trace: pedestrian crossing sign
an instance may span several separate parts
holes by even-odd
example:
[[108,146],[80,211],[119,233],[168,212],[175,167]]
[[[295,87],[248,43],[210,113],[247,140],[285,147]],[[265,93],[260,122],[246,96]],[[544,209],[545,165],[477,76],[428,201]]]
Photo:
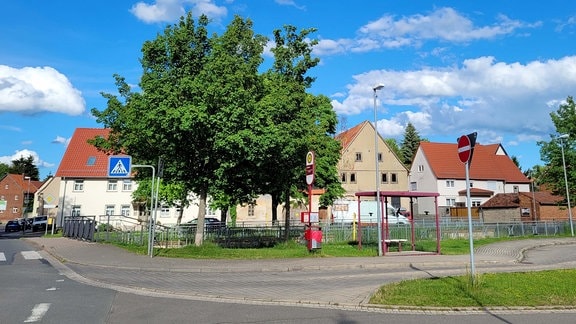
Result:
[[131,156],[109,156],[108,173],[108,177],[116,177],[121,178],[130,177],[131,165]]

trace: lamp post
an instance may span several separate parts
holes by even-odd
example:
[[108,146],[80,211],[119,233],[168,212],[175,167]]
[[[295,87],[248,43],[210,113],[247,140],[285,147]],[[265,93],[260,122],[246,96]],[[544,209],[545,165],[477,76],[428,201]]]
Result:
[[565,183],[566,196],[568,209],[569,216],[569,220],[571,232],[571,236],[574,236],[574,232],[572,214],[570,198],[569,191],[567,173],[565,161],[564,150],[564,139],[568,139],[569,138],[569,134],[563,134],[558,137],[561,141],[561,145],[562,159],[564,175]]
[[379,164],[378,141],[377,118],[377,91],[385,87],[383,84],[379,84],[373,87],[374,111],[374,117],[375,139],[374,147],[375,149],[375,156],[376,190],[376,212],[378,231],[378,255],[381,256],[383,255],[382,242],[382,229],[380,205],[380,179]]
[[31,177],[27,176],[25,176],[24,179],[28,181],[28,184],[26,193],[24,201],[25,201],[25,208],[23,212],[23,233],[24,235],[27,225],[27,214],[28,210],[29,200],[30,187]]

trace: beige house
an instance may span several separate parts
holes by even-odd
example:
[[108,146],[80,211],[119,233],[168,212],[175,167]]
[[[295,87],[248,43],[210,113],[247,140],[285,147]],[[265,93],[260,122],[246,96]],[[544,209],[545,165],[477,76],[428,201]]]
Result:
[[[356,200],[355,192],[375,191],[377,180],[380,191],[407,191],[409,187],[409,170],[401,161],[394,151],[387,144],[382,137],[378,134],[378,162],[379,176],[376,175],[375,130],[374,125],[367,121],[365,121],[337,135],[336,139],[340,141],[342,145],[341,158],[338,164],[338,170],[343,188],[347,191],[342,200]],[[389,203],[395,207],[408,207],[408,200],[404,201],[399,197],[393,197]]]

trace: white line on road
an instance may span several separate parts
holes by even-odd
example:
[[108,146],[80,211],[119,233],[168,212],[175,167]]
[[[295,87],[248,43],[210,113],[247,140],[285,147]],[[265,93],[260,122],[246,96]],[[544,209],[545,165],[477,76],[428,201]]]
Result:
[[22,251],[21,254],[23,255],[24,259],[28,260],[37,259],[42,259],[42,256],[36,251]]
[[43,317],[47,312],[51,304],[49,303],[42,303],[35,305],[36,306],[32,309],[32,313],[24,322],[26,323],[37,322],[41,321]]
[[5,254],[2,252],[0,252],[0,261],[7,261]]

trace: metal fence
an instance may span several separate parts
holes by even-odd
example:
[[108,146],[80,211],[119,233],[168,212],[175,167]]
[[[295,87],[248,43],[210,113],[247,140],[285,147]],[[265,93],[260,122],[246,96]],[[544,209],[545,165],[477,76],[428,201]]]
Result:
[[[124,222],[133,225],[120,227],[112,225],[120,216],[100,216],[97,228],[95,222],[91,233],[89,222],[71,218],[64,232],[67,237],[82,238],[97,241],[119,242],[128,244],[147,245],[149,241],[149,223],[129,217],[124,217]],[[270,246],[286,237],[286,227],[282,225],[243,222],[234,226],[227,226],[214,228],[205,226],[203,233],[204,240],[214,242],[226,247],[259,247]],[[472,232],[475,239],[517,236],[556,236],[570,234],[570,228],[568,222],[559,222],[538,222],[490,223],[472,222]],[[363,245],[377,242],[378,230],[376,225],[363,224],[361,228],[355,225],[342,223],[322,223],[318,225],[323,233],[323,242],[352,242],[361,237]],[[435,240],[438,236],[436,222],[429,220],[420,220],[413,223],[414,228],[409,224],[390,224],[383,235],[389,239],[411,239],[413,232],[415,241],[424,241]],[[168,248],[184,246],[194,244],[196,232],[196,228],[189,225],[170,226],[156,225],[154,242],[155,246]],[[459,239],[468,239],[469,235],[468,221],[445,219],[439,223],[440,240]],[[298,221],[289,227],[288,237],[296,241],[302,241],[305,227]]]

